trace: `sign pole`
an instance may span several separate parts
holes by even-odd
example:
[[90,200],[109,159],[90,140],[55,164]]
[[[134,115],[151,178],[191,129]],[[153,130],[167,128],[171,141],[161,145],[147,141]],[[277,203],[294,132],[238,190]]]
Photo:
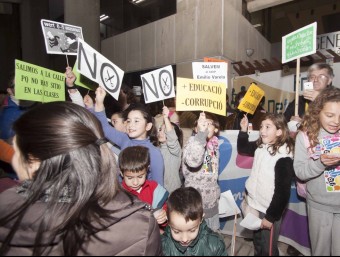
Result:
[[299,116],[298,110],[299,104],[299,100],[300,84],[300,58],[297,58],[296,75],[296,87],[295,104],[295,116]]

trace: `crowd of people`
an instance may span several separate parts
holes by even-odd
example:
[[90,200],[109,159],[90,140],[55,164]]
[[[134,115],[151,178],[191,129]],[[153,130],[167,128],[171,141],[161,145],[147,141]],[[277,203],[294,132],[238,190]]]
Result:
[[[219,183],[219,131],[225,129],[220,117],[210,113],[177,113],[174,104],[165,105],[155,118],[150,112],[150,108],[136,101],[128,86],[124,85],[121,91],[117,109],[113,110],[105,90],[99,86],[93,96],[83,95],[74,84],[77,77],[68,66],[65,73],[65,82],[70,101],[21,105],[20,101],[15,99],[15,87],[13,77],[8,90],[9,95],[2,104],[0,118],[1,139],[0,144],[1,173],[0,182],[0,255],[108,255],[227,256],[227,250],[220,229],[218,205],[221,193]],[[294,115],[295,102],[290,103],[284,114],[265,113],[261,104],[253,117],[228,109],[235,123],[230,127],[239,129],[237,148],[239,154],[255,157],[250,175],[245,184],[245,196],[241,206],[243,216],[251,213],[262,220],[260,229],[253,232],[254,255],[279,255],[278,240],[282,218],[289,201],[292,183],[297,179],[305,187],[309,224],[312,255],[340,255],[340,246],[336,243],[340,232],[340,191],[329,193],[326,189],[326,175],[331,171],[338,172],[340,155],[317,152],[322,138],[336,136],[340,129],[340,89],[332,86],[333,70],[328,64],[313,64],[308,70],[308,80],[313,83],[314,89],[304,91],[299,102],[299,116]],[[253,123],[259,131],[259,139],[253,142],[249,142],[249,122]],[[192,119],[190,134],[186,135],[184,128],[183,116]]]

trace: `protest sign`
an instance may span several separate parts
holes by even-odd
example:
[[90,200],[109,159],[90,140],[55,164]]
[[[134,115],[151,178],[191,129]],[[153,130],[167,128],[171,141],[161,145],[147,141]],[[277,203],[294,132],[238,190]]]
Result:
[[175,96],[174,79],[172,66],[171,65],[142,75],[141,76],[142,84],[145,102],[146,103],[161,101],[170,98],[174,98]]
[[77,68],[77,61],[76,61],[73,68],[73,72],[77,78],[75,82],[76,85],[87,89],[90,90],[95,91],[98,85],[98,84],[84,76],[85,75],[80,74]]
[[317,38],[317,22],[311,24],[297,30],[287,35],[282,38],[282,64],[297,59],[296,70],[296,84],[295,105],[295,116],[298,116],[299,97],[300,79],[300,58],[306,56],[316,53],[317,43],[316,44]]
[[251,84],[251,85],[248,90],[244,97],[241,101],[238,107],[238,109],[247,113],[254,114],[256,109],[265,93],[264,92],[263,90],[254,84]]
[[224,62],[194,62],[192,63],[193,71],[193,78],[199,80],[211,81],[224,83],[226,88],[227,88],[228,78],[228,64]]
[[15,64],[15,98],[22,100],[28,100],[40,102],[44,102],[65,101],[65,78],[64,74],[41,67],[25,62],[16,59]]
[[205,111],[225,116],[226,114],[226,87],[224,83],[196,80],[181,78],[177,78],[177,86],[176,109],[178,111]]
[[79,43],[77,60],[78,64],[77,69],[81,74],[103,86],[104,89],[118,101],[121,86],[124,74],[124,71],[110,61],[90,46],[84,41],[79,39]]
[[41,22],[42,29],[47,53],[50,54],[73,55],[77,55],[78,47],[78,39],[83,39],[82,28],[80,27],[48,20],[42,19]]
[[282,40],[283,45],[282,48],[282,63],[286,63],[293,60],[306,56],[316,53],[316,48],[317,46],[316,42],[317,38],[317,24],[316,22],[309,25],[299,29],[283,37]]

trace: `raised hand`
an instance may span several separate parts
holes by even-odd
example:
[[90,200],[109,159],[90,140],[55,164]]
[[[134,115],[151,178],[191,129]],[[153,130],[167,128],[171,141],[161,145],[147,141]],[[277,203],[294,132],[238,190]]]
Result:
[[249,121],[246,115],[245,114],[240,123],[242,133],[243,132],[247,132],[248,130]]
[[96,101],[95,110],[96,112],[100,112],[104,110],[105,109],[104,104],[104,100],[106,95],[106,91],[100,86],[99,86],[96,91],[95,94],[96,92]]
[[67,68],[66,66],[66,70],[65,74],[66,78],[66,83],[67,87],[73,87],[74,85],[74,83],[76,79],[76,77],[72,70],[72,68],[68,66]]

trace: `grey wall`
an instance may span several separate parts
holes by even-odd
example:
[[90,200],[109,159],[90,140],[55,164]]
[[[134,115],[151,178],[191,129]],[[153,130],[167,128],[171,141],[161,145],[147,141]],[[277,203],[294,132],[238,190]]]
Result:
[[[242,3],[240,0],[178,0],[177,5],[177,14],[168,17],[158,21],[110,38],[102,41],[101,48],[102,54],[112,61],[126,72],[136,71],[155,68],[170,64],[179,64],[177,70],[179,76],[181,73],[180,64],[190,63],[195,60],[199,60],[207,56],[213,57],[215,56],[232,61],[250,61],[265,58],[270,59],[271,51],[271,44],[241,15]],[[253,56],[247,57],[245,51],[248,47],[255,50]],[[184,70],[190,70],[190,68],[184,68]]]

